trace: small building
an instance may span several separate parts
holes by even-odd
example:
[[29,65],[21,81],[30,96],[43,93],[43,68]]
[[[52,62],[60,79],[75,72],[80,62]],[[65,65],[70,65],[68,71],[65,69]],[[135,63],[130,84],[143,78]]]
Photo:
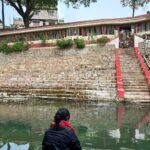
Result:
[[58,23],[58,20],[57,9],[51,9],[49,10],[39,10],[35,11],[35,12],[32,18],[30,23],[30,27],[42,26],[49,25],[53,25]]
[[3,27],[2,21],[0,19],[0,29],[4,28]]

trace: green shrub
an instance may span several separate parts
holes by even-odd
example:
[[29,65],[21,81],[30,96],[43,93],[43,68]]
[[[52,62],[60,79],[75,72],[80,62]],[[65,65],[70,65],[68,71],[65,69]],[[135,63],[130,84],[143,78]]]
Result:
[[19,52],[23,50],[23,42],[15,42],[11,48],[12,48],[12,51],[17,52]]
[[15,42],[13,46],[11,48],[13,53],[14,52],[19,52],[24,51],[29,49],[29,44],[26,42]]
[[57,46],[62,49],[69,48],[73,45],[73,41],[70,39],[60,39],[62,40],[57,40]]
[[6,53],[10,53],[12,51],[10,47],[8,45],[6,41],[3,41],[0,45],[0,51]]
[[77,38],[77,39],[74,40],[75,43],[77,48],[79,49],[83,49],[85,46],[84,40],[82,39]]
[[102,36],[101,38],[97,39],[97,41],[100,45],[104,45],[108,42],[109,42],[110,39],[106,36]]
[[29,48],[29,44],[24,42],[16,42],[12,45],[14,46],[9,46],[7,42],[2,42],[0,45],[0,51],[6,53],[16,52],[20,52],[26,50],[30,49]]
[[47,42],[45,41],[49,39],[48,35],[42,35],[40,38],[42,43],[45,44]]

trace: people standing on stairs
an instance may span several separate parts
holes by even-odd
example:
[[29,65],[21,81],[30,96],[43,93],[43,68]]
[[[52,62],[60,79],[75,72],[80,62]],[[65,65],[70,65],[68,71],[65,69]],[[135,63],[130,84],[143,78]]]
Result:
[[68,109],[64,108],[59,108],[54,117],[54,122],[51,123],[50,127],[45,133],[42,144],[42,149],[45,150],[82,150],[80,143],[77,136],[76,137],[76,132],[74,128],[72,126],[69,121],[70,117],[70,113]]

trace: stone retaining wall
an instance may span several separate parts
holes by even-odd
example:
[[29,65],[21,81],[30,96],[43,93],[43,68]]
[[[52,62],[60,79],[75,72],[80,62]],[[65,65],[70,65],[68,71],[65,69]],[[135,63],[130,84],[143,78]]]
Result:
[[91,45],[82,50],[73,49],[67,50],[62,50],[55,48],[40,48],[30,49],[27,51],[19,53],[6,54],[0,53],[0,95],[2,102],[9,99],[14,100],[18,100],[34,98],[57,100],[110,100],[115,99],[116,95],[115,67],[115,49],[113,46],[101,47],[98,45]]

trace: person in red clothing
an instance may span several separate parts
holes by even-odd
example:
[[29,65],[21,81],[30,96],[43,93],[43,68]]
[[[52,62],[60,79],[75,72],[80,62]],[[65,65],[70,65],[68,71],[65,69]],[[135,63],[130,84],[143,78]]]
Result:
[[54,117],[54,122],[51,123],[50,127],[45,133],[42,144],[42,150],[82,150],[80,143],[76,135],[75,129],[73,127],[69,122],[70,116],[69,110],[65,108],[59,108]]

